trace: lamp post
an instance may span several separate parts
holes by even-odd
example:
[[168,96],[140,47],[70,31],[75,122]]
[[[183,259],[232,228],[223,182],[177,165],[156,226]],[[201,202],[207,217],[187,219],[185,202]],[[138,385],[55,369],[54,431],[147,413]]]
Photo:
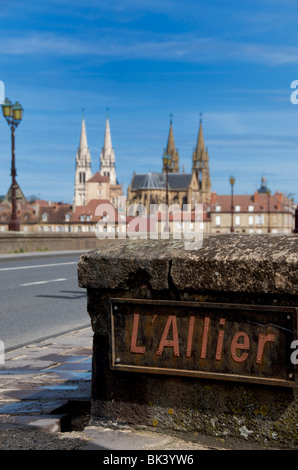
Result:
[[19,221],[17,217],[16,196],[16,178],[15,155],[15,130],[21,121],[23,114],[23,109],[21,105],[17,102],[13,105],[11,101],[7,97],[2,105],[2,109],[3,115],[11,129],[11,142],[12,158],[11,163],[12,189],[11,193],[12,201],[12,206],[11,219],[9,222],[9,231],[20,231],[20,225]]
[[234,188],[235,180],[234,176],[231,176],[229,180],[229,181],[231,185],[231,225],[230,232],[233,233],[234,231],[233,218],[234,204],[233,197],[234,199],[234,194],[233,192]]
[[169,155],[165,155],[163,158],[163,164],[166,171],[166,222],[164,231],[169,232],[169,221],[168,202],[168,180],[169,168],[171,164],[171,158]]
[[268,188],[267,192],[268,202],[268,227],[267,232],[270,233],[271,233],[270,216],[270,200],[271,192]]

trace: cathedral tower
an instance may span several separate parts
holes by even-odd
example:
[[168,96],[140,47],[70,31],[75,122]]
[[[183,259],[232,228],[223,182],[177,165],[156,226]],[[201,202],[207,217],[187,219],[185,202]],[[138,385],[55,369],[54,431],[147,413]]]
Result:
[[112,146],[110,127],[109,119],[107,115],[104,141],[104,145],[103,145],[100,157],[100,174],[103,176],[108,176],[110,179],[110,185],[116,185],[117,183],[115,164],[115,157],[114,150]]
[[84,115],[82,119],[80,141],[76,156],[75,181],[74,197],[73,206],[73,210],[75,210],[76,206],[81,206],[86,204],[87,191],[87,187],[86,182],[90,179],[92,175],[91,170],[91,158],[90,153],[87,142],[86,128],[85,124]]

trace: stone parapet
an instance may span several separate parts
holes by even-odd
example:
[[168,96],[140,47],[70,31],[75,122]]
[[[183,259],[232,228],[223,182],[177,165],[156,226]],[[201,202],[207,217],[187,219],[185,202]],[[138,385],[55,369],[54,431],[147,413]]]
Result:
[[64,233],[58,232],[54,233],[20,232],[8,232],[4,233],[0,233],[0,254],[19,253],[38,251],[76,250],[90,250],[105,244],[107,240],[101,240],[97,239],[94,233],[83,232],[77,233]]
[[[88,311],[94,333],[92,392],[92,415],[94,422],[125,423],[141,426],[152,426],[157,430],[198,432],[217,436],[223,439],[236,438],[257,441],[265,446],[296,448],[298,443],[297,368],[290,359],[292,343],[297,337],[298,275],[298,236],[236,235],[207,236],[200,250],[185,250],[183,241],[167,240],[114,240],[102,247],[81,256],[78,268],[79,286],[88,290]],[[204,357],[204,340],[209,350]]]

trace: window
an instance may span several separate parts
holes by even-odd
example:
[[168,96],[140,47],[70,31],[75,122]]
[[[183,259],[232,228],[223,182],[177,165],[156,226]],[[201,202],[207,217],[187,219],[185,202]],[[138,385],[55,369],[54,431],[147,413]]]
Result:
[[85,183],[85,172],[80,172],[79,175],[79,182],[81,183]]
[[241,209],[239,205],[236,205],[235,208],[235,212],[240,212],[240,208]]
[[216,216],[215,220],[216,226],[222,225],[221,224],[221,217],[220,216]]
[[219,205],[217,205],[215,209],[217,213],[218,212],[221,212],[221,206]]
[[249,207],[248,205],[248,210],[249,212],[253,212],[254,210],[254,206],[250,205]]
[[238,214],[235,218],[235,225],[240,226],[240,217]]
[[254,223],[254,217],[253,216],[249,216],[249,225],[253,225]]
[[43,222],[47,222],[48,220],[48,214],[47,213],[43,213],[42,216],[42,220]]
[[262,215],[256,215],[256,223],[257,225],[261,225],[264,224],[264,216]]
[[69,222],[70,220],[70,215],[68,212],[65,216],[65,221]]
[[83,215],[80,216],[80,221],[84,221],[85,220],[85,216]]

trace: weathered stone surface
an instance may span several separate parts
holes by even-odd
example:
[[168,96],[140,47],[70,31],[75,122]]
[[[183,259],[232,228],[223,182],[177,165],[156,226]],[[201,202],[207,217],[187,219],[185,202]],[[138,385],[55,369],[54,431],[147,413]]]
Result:
[[181,246],[173,252],[171,275],[173,282],[179,290],[188,289],[205,289],[216,291],[267,293],[289,294],[293,295],[298,294],[298,236],[246,235],[220,235],[206,237],[200,250],[185,252]]
[[101,249],[95,250],[85,255],[81,256],[78,270],[79,286],[90,288],[113,289],[118,288],[125,289],[129,289],[133,283],[138,283],[144,277],[152,289],[159,290],[168,288],[169,256],[168,250],[169,248],[167,241],[161,244],[157,241],[139,240],[114,240]]
[[298,295],[298,236],[246,235],[220,235],[205,237],[202,248],[198,250],[185,250],[183,241],[169,240],[113,240],[108,244],[81,257],[78,274],[80,287],[108,289],[115,288],[129,289],[133,281],[145,276],[148,283],[153,290],[161,290],[169,288],[169,275],[174,288],[180,291],[187,289],[254,293],[289,294]]

